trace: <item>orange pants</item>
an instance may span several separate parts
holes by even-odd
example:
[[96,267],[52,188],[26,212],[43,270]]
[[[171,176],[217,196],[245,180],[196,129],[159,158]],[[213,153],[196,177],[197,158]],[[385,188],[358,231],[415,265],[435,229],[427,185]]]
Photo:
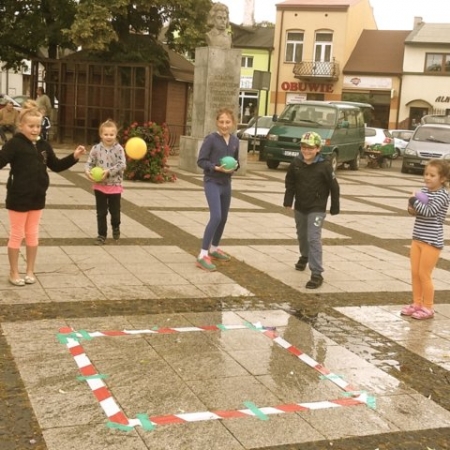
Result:
[[411,246],[410,255],[413,297],[413,303],[416,305],[423,306],[429,309],[433,309],[434,301],[434,287],[432,279],[432,272],[436,265],[440,256],[441,250],[423,242],[415,240],[413,240]]
[[43,210],[34,210],[23,212],[8,210],[10,226],[10,232],[8,244],[8,247],[14,249],[19,249],[24,238],[27,246],[33,247],[38,246],[39,229],[39,225]]

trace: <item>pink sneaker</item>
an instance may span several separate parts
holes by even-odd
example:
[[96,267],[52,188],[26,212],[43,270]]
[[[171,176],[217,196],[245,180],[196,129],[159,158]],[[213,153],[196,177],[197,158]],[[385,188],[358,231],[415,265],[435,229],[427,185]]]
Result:
[[231,257],[221,249],[217,249],[216,251],[212,252],[209,253],[209,256],[213,259],[224,261],[230,261]]
[[430,319],[434,317],[434,311],[431,309],[426,308],[422,307],[411,315],[412,318],[419,320],[423,320]]
[[216,266],[211,262],[211,259],[207,256],[202,257],[204,258],[198,258],[196,262],[197,267],[199,267],[204,270],[211,272],[216,270]]
[[400,314],[406,316],[411,316],[417,311],[421,309],[421,306],[413,304],[403,307]]

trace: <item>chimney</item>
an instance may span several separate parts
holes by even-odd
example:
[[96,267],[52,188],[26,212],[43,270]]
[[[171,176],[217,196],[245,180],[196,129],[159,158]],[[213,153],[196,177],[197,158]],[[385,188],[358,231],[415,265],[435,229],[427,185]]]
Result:
[[414,24],[413,29],[415,29],[419,27],[423,22],[423,18],[421,17],[416,16],[415,18],[414,16]]
[[243,25],[246,26],[254,26],[255,24],[254,14],[255,8],[255,0],[244,0],[244,12]]

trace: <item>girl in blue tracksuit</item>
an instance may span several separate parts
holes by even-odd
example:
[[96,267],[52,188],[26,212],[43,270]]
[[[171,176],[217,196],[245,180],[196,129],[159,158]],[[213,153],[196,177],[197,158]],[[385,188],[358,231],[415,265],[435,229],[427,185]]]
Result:
[[[216,271],[216,265],[212,263],[211,259],[223,261],[230,261],[230,256],[218,247],[226,224],[231,201],[231,176],[239,167],[238,159],[239,153],[239,139],[231,133],[235,126],[236,122],[233,111],[227,108],[223,108],[218,111],[216,118],[217,131],[206,136],[200,150],[197,163],[204,173],[204,190],[210,213],[210,219],[207,225],[203,236],[201,249],[196,262],[197,266],[207,271]],[[233,156],[237,162],[235,168],[227,169],[220,162],[224,156]]]

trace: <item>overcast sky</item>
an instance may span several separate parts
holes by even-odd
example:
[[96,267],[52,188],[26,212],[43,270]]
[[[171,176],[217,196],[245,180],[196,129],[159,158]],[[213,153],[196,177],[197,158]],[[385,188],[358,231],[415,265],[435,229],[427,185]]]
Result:
[[[450,23],[450,2],[447,0],[370,0],[374,13],[378,28],[381,30],[409,30],[413,28],[414,17],[418,16],[428,23]],[[282,2],[282,0],[255,0],[255,22],[268,21],[275,22],[276,9],[275,5]],[[244,0],[220,0],[220,2],[226,4],[229,8],[231,22],[238,24],[242,23],[243,19],[243,10]]]

